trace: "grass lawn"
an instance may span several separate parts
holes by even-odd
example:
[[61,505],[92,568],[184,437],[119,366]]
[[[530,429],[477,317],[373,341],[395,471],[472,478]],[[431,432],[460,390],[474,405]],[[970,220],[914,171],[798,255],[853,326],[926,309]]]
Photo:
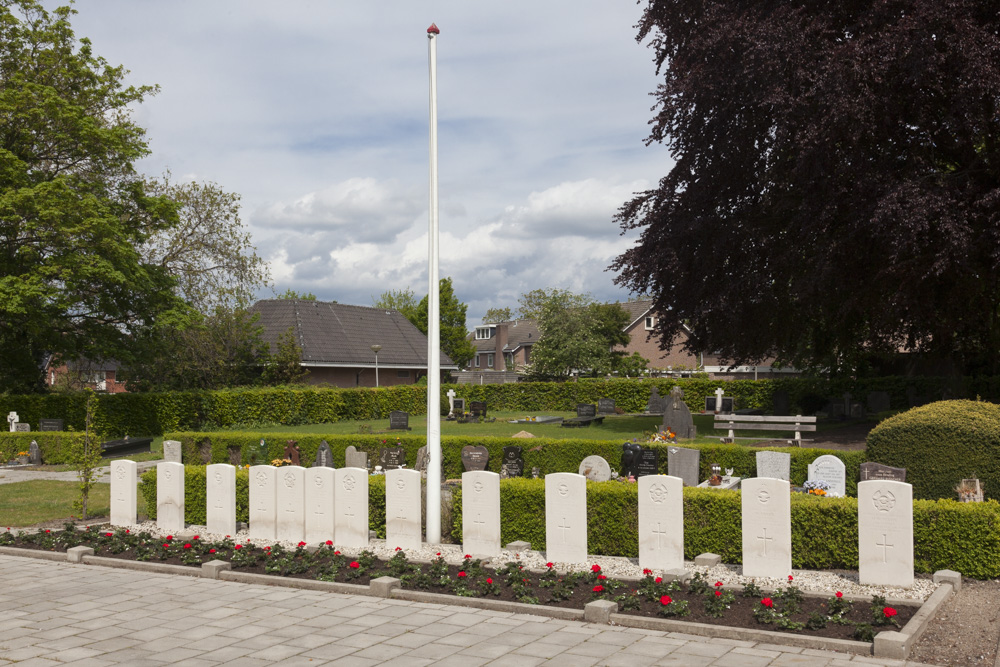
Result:
[[[4,484],[0,486],[0,524],[0,529],[8,527],[23,527],[50,521],[67,520],[78,513],[73,507],[73,502],[79,498],[79,485],[75,482],[43,480]],[[109,504],[110,484],[97,484],[92,488],[88,505],[88,516],[107,517],[110,511]],[[142,496],[138,495],[138,513],[145,516],[145,506]]]
[[[110,465],[110,460],[126,459],[138,462],[157,460],[161,460],[163,457],[162,453],[163,449],[162,443],[164,438],[158,435],[151,444],[151,451],[148,453],[137,454],[125,456],[116,456],[112,458],[104,458],[102,465]],[[75,466],[68,464],[44,465],[44,470],[55,472],[70,472],[75,470]]]

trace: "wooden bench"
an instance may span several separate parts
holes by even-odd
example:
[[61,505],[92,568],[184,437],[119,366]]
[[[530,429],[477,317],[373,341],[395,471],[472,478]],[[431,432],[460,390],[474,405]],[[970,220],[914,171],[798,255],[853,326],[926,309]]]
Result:
[[816,416],[806,416],[739,415],[731,414],[716,414],[714,428],[718,430],[728,430],[728,436],[718,438],[724,442],[732,442],[737,439],[766,440],[780,438],[769,438],[746,436],[736,436],[734,431],[793,431],[795,437],[787,440],[794,441],[800,446],[803,441],[811,442],[800,437],[803,431],[816,432]]

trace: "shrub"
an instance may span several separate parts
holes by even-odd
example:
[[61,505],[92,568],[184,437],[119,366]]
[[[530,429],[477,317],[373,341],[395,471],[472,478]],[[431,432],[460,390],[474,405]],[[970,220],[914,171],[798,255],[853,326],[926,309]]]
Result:
[[913,485],[914,498],[929,499],[954,498],[956,485],[964,478],[979,477],[986,497],[1000,497],[1000,406],[983,402],[957,400],[932,403],[889,418],[879,424],[868,434],[867,447],[869,460],[907,469],[907,482]]

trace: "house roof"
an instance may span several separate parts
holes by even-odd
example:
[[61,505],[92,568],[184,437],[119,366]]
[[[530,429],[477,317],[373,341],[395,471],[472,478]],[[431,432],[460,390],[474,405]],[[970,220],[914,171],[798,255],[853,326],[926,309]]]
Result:
[[[416,368],[427,368],[427,337],[397,310],[297,299],[273,299],[258,301],[249,310],[260,314],[260,324],[264,327],[263,339],[274,352],[279,337],[291,328],[301,349],[303,366],[331,366],[374,367],[375,357],[371,349],[373,343],[383,346],[378,354],[379,367]],[[447,369],[458,368],[443,351],[440,366]]]
[[649,299],[635,301],[621,302],[617,303],[629,316],[629,323],[625,328],[626,331],[635,325],[637,321],[644,318],[653,306],[653,301]]
[[[507,326],[507,341],[503,351],[513,351],[525,345],[533,345],[541,338],[536,319],[522,319],[499,323]],[[477,351],[494,352],[496,345],[496,338],[476,339],[473,331],[468,339],[476,347]],[[497,324],[482,324],[475,327],[479,328],[489,326],[497,326]]]

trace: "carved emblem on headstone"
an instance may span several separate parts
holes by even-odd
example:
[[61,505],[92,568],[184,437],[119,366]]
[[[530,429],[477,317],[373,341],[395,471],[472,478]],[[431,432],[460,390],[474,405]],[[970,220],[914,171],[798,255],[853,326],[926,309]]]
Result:
[[891,492],[879,490],[874,493],[872,498],[874,506],[879,512],[889,512],[895,505],[895,497]]
[[757,493],[757,498],[760,503],[765,504],[770,500],[770,495],[766,489],[762,489]]
[[256,476],[256,480],[259,487],[262,487],[266,485],[268,477],[264,471],[259,471]]
[[668,493],[666,485],[658,483],[651,486],[649,493],[651,501],[657,504],[660,504],[666,500]]
[[287,488],[292,488],[295,484],[295,475],[289,471],[284,476],[284,483]]

